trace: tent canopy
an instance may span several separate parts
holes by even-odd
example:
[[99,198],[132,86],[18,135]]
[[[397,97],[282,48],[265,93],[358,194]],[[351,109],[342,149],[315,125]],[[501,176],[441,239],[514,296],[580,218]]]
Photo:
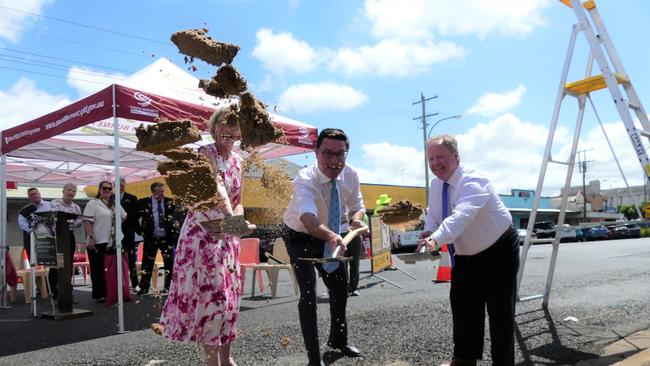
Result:
[[[213,111],[235,102],[229,99],[218,99],[206,94],[198,86],[198,80],[162,57],[145,68],[118,84],[114,84],[58,110],[2,132],[1,151],[8,161],[5,171],[7,180],[28,183],[61,183],[94,184],[113,175],[113,165],[115,161],[114,122],[119,123],[120,175],[127,177],[129,181],[148,179],[157,176],[156,164],[163,157],[135,150],[135,128],[142,123],[154,123],[159,120],[173,120],[190,119],[201,131],[205,138],[195,145],[208,144],[211,140],[208,131],[208,120]],[[314,149],[317,135],[316,128],[282,116],[271,114],[272,123],[284,133],[284,144],[274,143],[257,148],[264,158],[274,158],[307,152]]]

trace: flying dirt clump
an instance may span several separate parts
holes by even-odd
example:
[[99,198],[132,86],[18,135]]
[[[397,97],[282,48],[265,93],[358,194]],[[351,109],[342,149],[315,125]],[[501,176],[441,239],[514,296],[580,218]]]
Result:
[[407,200],[401,200],[397,202],[381,208],[377,211],[383,223],[387,224],[396,230],[412,230],[421,223],[421,217],[424,211],[420,205],[414,204]]
[[204,28],[193,29],[178,31],[172,34],[171,40],[177,47],[181,53],[190,57],[190,63],[194,58],[198,58],[208,63],[218,67],[224,64],[230,64],[241,48],[237,45],[216,41],[207,35],[208,29]]
[[159,154],[163,152],[189,143],[193,143],[202,139],[199,131],[190,120],[183,120],[181,121],[162,121],[155,124],[145,127],[141,124],[136,130],[136,135],[138,142],[135,150],[149,152],[155,154]]
[[227,98],[234,95],[238,95],[246,90],[247,86],[245,79],[240,74],[232,65],[228,64],[219,68],[217,72],[211,80],[201,79],[198,86],[203,89],[208,94],[220,98]]

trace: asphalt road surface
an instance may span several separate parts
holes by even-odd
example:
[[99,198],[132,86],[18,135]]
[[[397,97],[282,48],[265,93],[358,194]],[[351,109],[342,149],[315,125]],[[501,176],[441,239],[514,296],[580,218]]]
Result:
[[[639,330],[650,328],[650,238],[561,244],[548,309],[544,310],[539,299],[517,304],[516,360],[519,365],[572,365],[579,362],[596,364],[605,346]],[[325,286],[319,284],[319,328],[325,363],[337,365],[437,365],[452,357],[451,313],[448,300],[449,284],[432,284],[436,262],[422,262],[409,266],[394,257],[394,265],[418,278],[413,279],[399,271],[383,271],[379,276],[401,285],[401,289],[372,276],[361,281],[361,296],[349,298],[348,319],[350,327],[350,343],[361,349],[365,356],[357,359],[343,357],[326,346],[329,318]],[[75,287],[75,296],[80,302],[77,308],[92,308],[95,312],[91,317],[62,321],[55,321],[30,317],[28,305],[16,303],[9,309],[0,309],[0,365],[199,365],[205,363],[202,351],[197,345],[172,342],[154,334],[148,327],[160,313],[161,298],[149,297],[127,304],[125,320],[128,333],[116,335],[117,311],[91,302],[85,287]],[[270,300],[268,287],[261,297],[250,298],[251,282],[249,272],[239,325],[239,337],[233,347],[235,359],[239,365],[303,365],[307,362],[298,324],[297,301],[287,274],[282,272],[277,298]],[[536,245],[530,249],[520,296],[542,293],[547,277],[551,245]],[[486,339],[483,364],[490,365],[488,328],[486,324]],[[362,261],[362,277],[369,275],[369,261]],[[44,312],[48,304],[41,303],[40,307]]]

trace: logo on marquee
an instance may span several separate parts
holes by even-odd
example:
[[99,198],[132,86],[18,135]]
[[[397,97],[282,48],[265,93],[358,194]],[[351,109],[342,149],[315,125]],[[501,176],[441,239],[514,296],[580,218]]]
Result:
[[152,101],[150,97],[147,96],[147,95],[140,92],[134,92],[133,96],[138,102],[138,103],[141,107],[145,107],[150,105]]
[[309,137],[309,131],[308,129],[304,127],[300,127],[299,130],[300,135],[301,133],[301,138],[305,138],[305,139]]

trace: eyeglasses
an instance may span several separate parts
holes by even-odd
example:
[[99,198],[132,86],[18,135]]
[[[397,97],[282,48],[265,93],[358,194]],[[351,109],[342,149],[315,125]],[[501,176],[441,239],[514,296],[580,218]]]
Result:
[[221,138],[225,140],[239,140],[241,139],[241,135],[237,135],[221,134]]
[[112,189],[113,188],[108,186],[104,186],[100,188],[101,190],[106,191],[111,191]]
[[344,159],[347,157],[348,151],[344,150],[343,150],[336,152],[332,151],[328,149],[323,149],[325,150],[320,150],[321,154],[327,159],[331,159],[335,157],[338,159]]

